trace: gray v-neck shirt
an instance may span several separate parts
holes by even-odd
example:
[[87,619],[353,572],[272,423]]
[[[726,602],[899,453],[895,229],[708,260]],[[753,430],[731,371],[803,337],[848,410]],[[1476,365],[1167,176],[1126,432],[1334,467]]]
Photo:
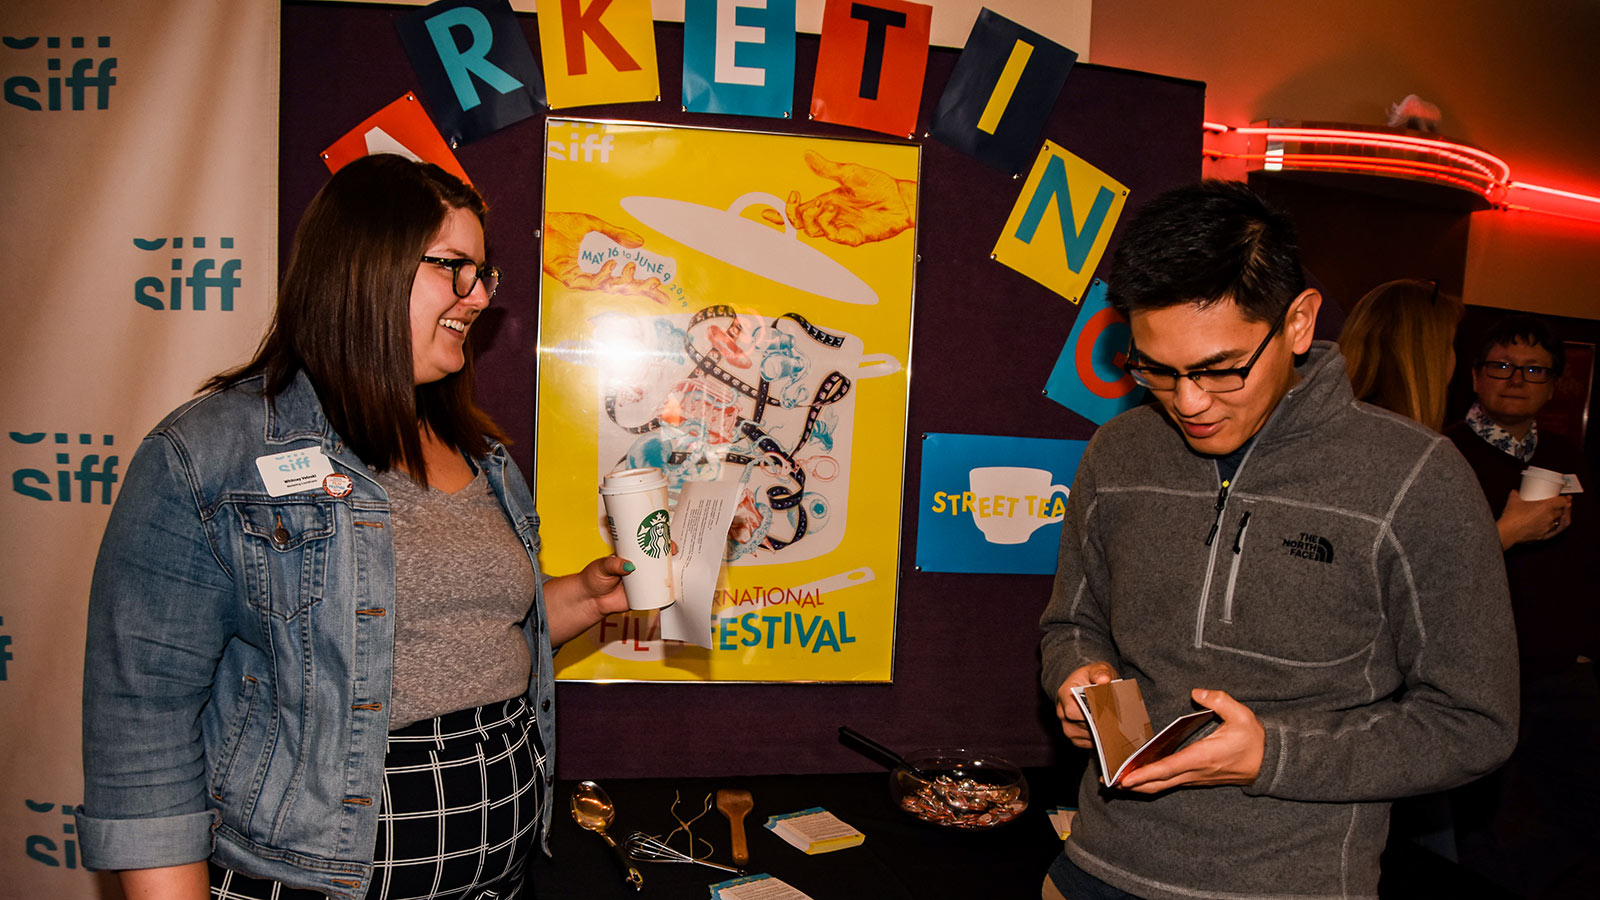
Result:
[[376,476],[389,494],[395,558],[395,637],[390,730],[456,710],[484,705],[520,695],[528,689],[532,660],[520,623],[529,612],[535,593],[534,571],[525,552],[481,469],[467,486],[453,494],[417,484],[396,468]]

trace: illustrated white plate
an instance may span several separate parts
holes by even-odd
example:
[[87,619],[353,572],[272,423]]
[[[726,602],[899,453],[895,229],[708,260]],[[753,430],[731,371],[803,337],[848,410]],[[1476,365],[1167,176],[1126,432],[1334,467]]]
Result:
[[[879,298],[871,286],[844,266],[799,239],[795,228],[787,219],[784,202],[770,193],[750,192],[737,199],[725,210],[676,199],[633,195],[622,199],[622,208],[649,227],[689,247],[757,275],[815,295],[848,303],[876,304]],[[743,217],[740,213],[753,204],[768,205],[784,217],[784,232]]]

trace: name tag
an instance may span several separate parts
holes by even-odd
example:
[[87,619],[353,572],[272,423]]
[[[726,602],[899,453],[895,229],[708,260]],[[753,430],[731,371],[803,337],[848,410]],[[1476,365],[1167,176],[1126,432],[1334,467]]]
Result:
[[277,497],[322,487],[324,479],[333,474],[331,462],[319,448],[309,447],[274,455],[258,457],[255,462],[269,496]]

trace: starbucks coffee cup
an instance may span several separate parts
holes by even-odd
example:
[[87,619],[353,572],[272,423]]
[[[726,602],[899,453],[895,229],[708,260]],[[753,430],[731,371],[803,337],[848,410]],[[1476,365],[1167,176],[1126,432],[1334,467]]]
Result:
[[604,476],[600,490],[616,554],[634,565],[635,570],[622,579],[630,610],[660,609],[674,603],[670,530],[668,516],[668,481],[660,468],[649,467],[616,472]]
[[1565,478],[1561,473],[1538,467],[1528,467],[1523,470],[1519,494],[1523,500],[1543,500],[1557,496],[1564,486]]

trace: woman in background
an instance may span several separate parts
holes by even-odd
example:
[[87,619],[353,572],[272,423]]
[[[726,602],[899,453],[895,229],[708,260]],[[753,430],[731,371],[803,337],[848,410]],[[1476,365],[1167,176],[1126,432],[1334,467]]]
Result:
[[493,423],[474,403],[469,332],[496,290],[500,272],[485,261],[485,202],[472,188],[438,167],[380,154],[339,169],[312,201],[297,231],[271,328],[251,362],[216,376],[145,438],[130,465],[101,546],[91,590],[84,691],[85,799],[76,819],[84,859],[91,868],[118,870],[129,898],[507,898],[521,895],[527,854],[549,825],[554,750],[552,649],[626,604],[619,580],[627,566],[614,556],[595,560],[575,575],[546,579],[538,569],[538,521],[530,494]]
[[1356,398],[1403,415],[1437,432],[1443,428],[1447,391],[1455,366],[1454,337],[1464,309],[1459,298],[1439,292],[1437,281],[1397,280],[1380,285],[1364,295],[1348,315],[1338,341],[1345,359]]

